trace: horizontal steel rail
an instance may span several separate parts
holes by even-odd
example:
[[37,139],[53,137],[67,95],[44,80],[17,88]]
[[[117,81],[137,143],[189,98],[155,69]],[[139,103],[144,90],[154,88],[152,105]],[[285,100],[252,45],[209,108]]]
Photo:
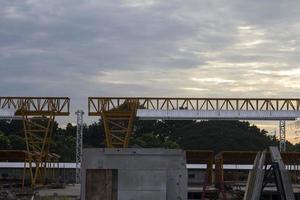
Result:
[[15,109],[16,111],[16,115],[21,115],[22,113],[28,115],[51,115],[53,114],[57,116],[65,116],[69,115],[70,105],[70,99],[67,97],[0,97],[0,108],[3,109]]
[[102,111],[118,110],[126,110],[126,107],[131,104],[127,103],[137,101],[139,105],[139,109],[158,110],[195,110],[199,111],[203,110],[210,111],[276,111],[300,111],[300,98],[173,98],[151,97],[88,97],[88,112],[90,116],[95,116],[101,115]]

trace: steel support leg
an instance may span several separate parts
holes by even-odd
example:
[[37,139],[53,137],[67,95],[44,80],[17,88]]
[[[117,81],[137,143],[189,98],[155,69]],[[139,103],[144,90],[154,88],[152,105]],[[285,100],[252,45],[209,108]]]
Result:
[[134,119],[136,115],[136,111],[138,106],[138,102],[135,100],[129,100],[126,102],[121,106],[115,109],[109,110],[107,110],[103,109],[101,115],[104,126],[105,131],[105,135],[106,147],[111,148],[127,148],[129,144],[130,138],[131,135],[133,131],[133,127]]
[[77,115],[77,128],[76,145],[76,182],[77,184],[81,182],[81,170],[82,153],[82,149],[83,125],[83,116],[84,112],[82,110],[78,110],[75,114]]
[[27,151],[33,154],[33,157],[29,161],[30,170],[31,178],[31,185],[34,189],[37,183],[44,184],[46,180],[47,171],[47,165],[49,154],[51,142],[52,133],[54,121],[54,114],[48,117],[42,116],[38,117],[30,118],[25,114],[23,116],[23,121],[25,136]]
[[285,152],[286,150],[286,122],[284,120],[280,120],[282,121],[279,121],[279,146],[280,152]]

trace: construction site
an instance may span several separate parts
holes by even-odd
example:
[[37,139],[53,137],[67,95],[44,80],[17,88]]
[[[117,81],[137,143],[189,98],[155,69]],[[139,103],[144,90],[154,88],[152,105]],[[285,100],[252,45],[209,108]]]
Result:
[[[294,98],[183,98],[141,97],[87,97],[87,115],[92,116],[103,122],[103,132],[99,132],[105,139],[105,148],[88,147],[83,149],[83,138],[84,110],[79,110],[74,114],[70,112],[71,99],[67,97],[0,97],[0,120],[17,120],[22,122],[24,138],[26,142],[26,149],[20,149],[0,150],[0,200],[19,199],[42,200],[54,199],[109,200],[172,200],[237,199],[251,200],[268,199],[272,200],[283,199],[287,200],[300,199],[300,152],[293,152],[287,151],[286,140],[286,123],[296,121],[300,116],[300,99]],[[211,149],[149,148],[144,148],[137,145],[131,145],[130,141],[135,131],[135,122],[142,120],[176,120],[180,121],[195,120],[199,121],[222,120],[253,120],[260,121],[265,120],[274,121],[279,124],[279,145],[267,147],[258,151],[227,150],[216,153]],[[53,126],[56,118],[66,118],[73,114],[77,115],[76,130],[76,163],[61,162],[61,156],[52,151],[53,139]]]

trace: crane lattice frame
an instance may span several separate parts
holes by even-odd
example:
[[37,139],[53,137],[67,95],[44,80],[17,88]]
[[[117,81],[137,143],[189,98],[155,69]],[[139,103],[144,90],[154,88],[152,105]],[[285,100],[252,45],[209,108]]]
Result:
[[22,116],[25,137],[27,152],[33,155],[23,162],[29,162],[29,168],[31,181],[31,185],[33,188],[38,184],[45,184],[47,177],[47,170],[49,163],[51,159],[50,152],[50,148],[52,141],[52,134],[54,123],[55,116],[65,116],[69,115],[70,101],[69,97],[0,97],[0,108],[12,108],[16,110],[15,115]]
[[[300,98],[186,98],[178,97],[180,98],[158,97],[88,97],[88,114],[91,116],[101,116],[104,124],[106,140],[106,147],[128,147],[129,140],[133,127],[133,121],[136,114],[137,108],[143,110],[165,111],[180,110],[207,111],[258,111],[279,112],[296,112],[300,111]],[[281,146],[285,148],[285,133],[282,131]],[[128,105],[132,107],[124,110],[124,106]],[[291,116],[288,120],[294,120],[295,116]]]
[[[98,102],[100,112],[97,113],[96,116],[101,116],[104,125],[105,133],[105,139],[106,147],[111,148],[127,148],[129,144],[130,138],[133,131],[133,125],[139,103],[136,99],[132,99],[128,98],[116,107],[109,107],[110,103],[109,100],[102,99]],[[89,111],[93,102],[89,99]]]

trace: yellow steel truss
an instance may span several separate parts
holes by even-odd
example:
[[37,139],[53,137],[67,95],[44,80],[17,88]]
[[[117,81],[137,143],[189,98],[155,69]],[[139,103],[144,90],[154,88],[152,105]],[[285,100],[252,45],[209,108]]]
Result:
[[69,115],[70,98],[66,97],[0,97],[0,108],[11,108],[16,110],[16,115],[22,116],[25,136],[27,152],[32,156],[28,157],[25,162],[29,162],[29,168],[31,180],[31,186],[34,187],[38,184],[44,184],[47,178],[47,170],[49,167],[49,162],[51,161],[50,154],[50,148],[52,141],[52,134],[55,116],[65,116]]
[[[53,115],[47,117],[35,118],[30,118],[29,119],[27,115],[23,115],[23,121],[25,136],[26,141],[27,151],[34,153],[35,156],[29,160],[30,172],[32,182],[32,186],[36,185],[36,183],[45,184],[47,176],[47,165],[49,158],[51,139],[53,128],[54,120],[55,116]],[[32,167],[34,163],[35,167]]]
[[120,104],[116,107],[110,108],[106,106],[111,102],[104,99],[99,102],[99,107],[101,111],[98,114],[98,116],[101,116],[104,126],[105,132],[105,137],[106,147],[111,148],[127,148],[129,144],[130,137],[132,133],[134,120],[138,106],[138,101],[135,99],[127,99]]
[[130,136],[132,131],[133,122],[135,115],[134,111],[130,112],[103,112],[101,116],[102,116],[103,121],[105,130],[106,146],[109,148],[124,148],[128,147],[129,141]]
[[112,110],[118,108],[124,104],[124,102],[129,100],[138,102],[139,106],[139,109],[158,110],[179,110],[183,109],[194,110],[239,110],[250,111],[248,110],[257,111],[300,111],[300,98],[175,98],[153,97],[89,97],[89,103],[88,107],[89,111],[89,115],[93,116],[97,116],[104,110]]
[[189,110],[221,110],[264,111],[300,111],[300,98],[191,98],[147,97],[88,97],[88,112],[90,116],[101,116],[104,123],[106,142],[107,147],[127,147],[129,142],[130,135],[133,127],[133,121],[137,108],[141,109],[156,110],[180,110],[184,109]]

